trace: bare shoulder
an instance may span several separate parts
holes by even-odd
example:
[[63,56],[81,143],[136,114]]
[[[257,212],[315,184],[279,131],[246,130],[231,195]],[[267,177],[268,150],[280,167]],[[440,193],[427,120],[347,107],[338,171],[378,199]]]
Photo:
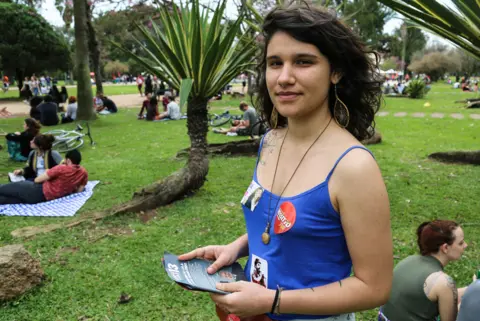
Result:
[[427,279],[425,283],[426,283],[426,289],[430,292],[427,295],[430,299],[434,298],[438,299],[440,296],[445,295],[451,296],[453,293],[453,297],[456,301],[458,294],[455,280],[450,276],[442,271],[431,274]]
[[[338,165],[335,171],[335,175],[342,180],[347,179],[351,179],[357,177],[365,177],[370,176],[373,174],[380,174],[380,170],[375,159],[371,153],[367,150],[362,148],[354,148],[349,151],[342,159]],[[363,146],[356,144],[349,147],[358,146]]]

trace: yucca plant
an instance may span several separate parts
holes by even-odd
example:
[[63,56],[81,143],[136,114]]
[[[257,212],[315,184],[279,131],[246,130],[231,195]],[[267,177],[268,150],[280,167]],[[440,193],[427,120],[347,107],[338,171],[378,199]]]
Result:
[[405,89],[405,93],[407,94],[409,98],[418,99],[420,99],[424,97],[429,90],[426,85],[424,81],[420,80],[412,80]]
[[175,89],[180,91],[181,103],[187,100],[187,126],[191,144],[188,162],[185,167],[178,172],[136,194],[130,210],[146,210],[170,203],[199,188],[203,185],[208,173],[207,142],[208,123],[207,118],[207,104],[209,99],[225,87],[232,79],[252,65],[255,49],[254,40],[244,39],[239,31],[244,18],[242,12],[235,21],[227,23],[223,19],[227,0],[222,0],[214,10],[200,6],[198,0],[193,0],[187,5],[174,5],[161,7],[158,14],[160,26],[153,20],[149,26],[136,25],[143,36],[138,41],[147,57],[142,57],[125,49],[119,44],[114,44],[141,64],[145,70],[171,85]]
[[434,0],[379,0],[380,2],[401,14],[420,26],[452,42],[465,50],[480,59],[480,0],[450,0],[451,7],[444,3]]

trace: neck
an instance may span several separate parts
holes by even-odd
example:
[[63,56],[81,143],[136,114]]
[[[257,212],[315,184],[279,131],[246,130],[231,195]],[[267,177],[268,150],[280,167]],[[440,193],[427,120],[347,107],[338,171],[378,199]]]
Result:
[[332,117],[327,105],[325,105],[320,108],[314,112],[303,117],[299,118],[289,118],[288,121],[289,132],[288,134],[292,140],[296,141],[300,141],[309,140],[316,138],[325,128],[329,123],[331,127],[333,122],[335,121],[329,122]]
[[39,149],[37,152],[37,153],[39,156],[43,156],[44,155],[44,151]]
[[444,257],[446,256],[441,255],[438,253],[436,254],[431,254],[431,256],[435,258],[441,263],[444,268],[449,262],[448,258]]

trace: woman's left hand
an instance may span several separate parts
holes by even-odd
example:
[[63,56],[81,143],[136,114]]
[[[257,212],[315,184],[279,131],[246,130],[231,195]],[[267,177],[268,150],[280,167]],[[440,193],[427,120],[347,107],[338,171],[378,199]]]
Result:
[[15,135],[21,135],[21,133],[19,132],[15,132]]
[[240,281],[241,282],[227,283],[217,283],[216,287],[219,290],[232,293],[226,295],[218,294],[210,294],[213,301],[222,309],[229,314],[231,313],[241,318],[264,314],[270,312],[273,302],[275,294],[275,290],[269,290],[262,286],[252,282]]

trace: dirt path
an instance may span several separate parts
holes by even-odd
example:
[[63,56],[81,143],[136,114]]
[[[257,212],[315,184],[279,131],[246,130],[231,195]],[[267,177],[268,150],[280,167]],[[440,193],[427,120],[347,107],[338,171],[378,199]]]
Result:
[[[116,104],[118,108],[136,107],[140,108],[145,97],[142,97],[138,94],[127,94],[125,95],[117,95],[109,96]],[[23,102],[18,102],[12,101],[14,102],[0,102],[0,109],[6,107],[9,112],[16,116],[29,114],[30,109],[29,105]]]

